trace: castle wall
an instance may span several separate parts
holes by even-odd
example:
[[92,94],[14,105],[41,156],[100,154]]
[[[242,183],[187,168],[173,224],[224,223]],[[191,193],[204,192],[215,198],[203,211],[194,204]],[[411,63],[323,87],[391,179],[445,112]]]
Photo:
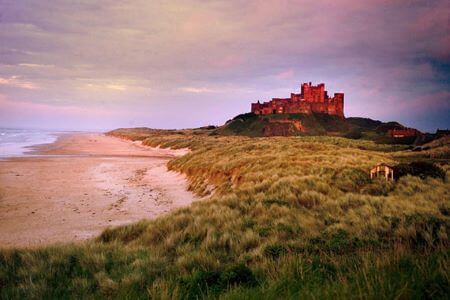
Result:
[[344,118],[344,93],[335,93],[333,98],[329,98],[324,84],[320,84],[316,86],[311,85],[311,83],[305,83],[301,85],[301,94],[291,93],[291,98],[273,98],[271,101],[262,103],[252,103],[251,109],[252,113],[266,115],[264,114],[283,113],[304,113],[308,114],[315,113],[321,113],[338,116]]

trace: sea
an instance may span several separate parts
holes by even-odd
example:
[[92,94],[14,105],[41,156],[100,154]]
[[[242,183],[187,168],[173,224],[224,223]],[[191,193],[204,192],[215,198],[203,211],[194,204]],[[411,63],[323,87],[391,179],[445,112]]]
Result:
[[2,128],[1,128],[0,129],[0,158],[20,156],[26,156],[30,150],[30,146],[40,144],[46,144],[54,142],[57,138],[57,134],[61,132],[54,131],[31,129]]

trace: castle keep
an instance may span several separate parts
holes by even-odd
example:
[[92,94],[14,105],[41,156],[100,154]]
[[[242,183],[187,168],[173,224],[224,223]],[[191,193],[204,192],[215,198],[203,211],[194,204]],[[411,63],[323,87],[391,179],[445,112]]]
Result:
[[252,112],[258,115],[277,114],[302,113],[310,114],[313,113],[321,113],[338,116],[344,118],[343,106],[344,102],[344,93],[335,93],[331,99],[325,89],[325,84],[321,83],[316,86],[312,85],[310,82],[301,84],[301,93],[299,94],[291,93],[290,98],[274,98],[270,101],[262,103],[259,102],[251,104],[251,112]]

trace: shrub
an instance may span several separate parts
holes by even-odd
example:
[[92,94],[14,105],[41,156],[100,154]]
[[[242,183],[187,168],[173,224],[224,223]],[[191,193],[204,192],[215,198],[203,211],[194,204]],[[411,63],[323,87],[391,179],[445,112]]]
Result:
[[140,222],[126,226],[122,226],[115,228],[108,228],[102,232],[98,239],[101,241],[106,243],[111,242],[117,239],[125,243],[130,242],[140,237],[145,231],[148,225],[147,222]]
[[356,192],[358,191],[367,184],[370,183],[370,178],[369,173],[365,171],[357,168],[347,168],[340,170],[336,171],[336,172],[332,179],[336,187],[345,192]]
[[371,183],[364,186],[360,191],[363,194],[368,194],[374,196],[388,196],[390,192],[394,190],[395,186],[393,182],[391,181],[387,181],[383,178],[378,177],[378,178],[373,179]]
[[423,161],[415,161],[413,162],[400,164],[394,167],[394,175],[396,179],[408,175],[417,176],[423,179],[427,177],[439,178],[444,180],[446,175],[444,170],[432,163]]
[[354,129],[345,134],[345,137],[351,139],[360,139],[362,138],[362,134],[360,129]]
[[212,270],[199,270],[193,273],[193,275],[183,278],[180,282],[184,298],[191,299],[196,299],[219,294],[230,287],[242,286],[247,287],[255,286],[257,282],[256,278],[251,269],[243,264],[236,264],[238,265],[233,265],[226,268],[222,271]]
[[312,271],[319,280],[324,281],[328,280],[332,280],[336,278],[337,271],[338,271],[335,265],[329,262],[324,261],[324,260],[317,256],[313,258],[311,265]]
[[283,245],[277,244],[273,244],[265,247],[264,252],[265,255],[272,258],[279,258],[279,257],[287,252],[287,248]]
[[298,206],[307,208],[311,208],[317,205],[320,205],[326,198],[327,197],[322,194],[312,190],[307,190],[301,193],[301,194],[295,202]]
[[247,265],[242,264],[238,264],[230,267],[225,270],[221,275],[221,281],[228,285],[239,285],[252,286],[256,285],[257,281],[255,276],[251,269],[246,266]]
[[290,206],[290,204],[289,202],[285,200],[273,199],[265,199],[264,201],[263,199],[263,204],[264,204],[268,206],[274,205],[285,206]]
[[346,253],[354,249],[354,242],[350,236],[345,230],[340,229],[336,232],[330,235],[330,237],[326,236],[325,239],[327,241],[327,245],[329,249],[333,252],[342,253]]
[[201,296],[206,296],[210,291],[214,294],[219,293],[223,288],[220,284],[220,272],[208,270],[204,271],[202,270],[197,271],[191,276],[183,278],[180,283],[183,295],[188,299],[197,299]]

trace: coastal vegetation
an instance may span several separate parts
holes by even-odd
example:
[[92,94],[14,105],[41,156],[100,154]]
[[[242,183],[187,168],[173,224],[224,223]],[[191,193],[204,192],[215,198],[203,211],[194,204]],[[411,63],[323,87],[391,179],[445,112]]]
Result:
[[[378,144],[373,141],[321,136],[256,138],[217,135],[217,128],[164,131],[141,128],[114,130],[109,135],[142,141],[143,145],[191,149],[188,154],[170,161],[167,168],[187,175],[189,189],[206,199],[157,219],[105,230],[98,238],[83,243],[48,247],[32,250],[0,250],[0,298],[126,298],[187,299],[210,298],[234,299],[287,298],[422,298],[447,299],[450,293],[449,274],[450,192],[448,155],[440,155],[435,161],[430,153],[445,153],[447,144],[438,144],[418,154],[401,145]],[[397,181],[370,180],[368,171],[380,161],[392,165],[408,164]],[[424,174],[409,165],[422,157],[432,164],[434,172]]]
[[[231,136],[237,135],[253,137],[274,136],[335,136],[358,140],[358,139],[371,140],[380,144],[400,144],[407,145],[428,143],[437,137],[433,134],[421,134],[417,136],[394,137],[390,136],[389,131],[395,129],[405,129],[406,127],[397,122],[383,122],[367,118],[357,117],[343,118],[338,116],[321,113],[307,114],[298,113],[257,115],[253,113],[245,113],[235,117],[213,131],[214,135]],[[294,126],[295,122],[299,125]]]

